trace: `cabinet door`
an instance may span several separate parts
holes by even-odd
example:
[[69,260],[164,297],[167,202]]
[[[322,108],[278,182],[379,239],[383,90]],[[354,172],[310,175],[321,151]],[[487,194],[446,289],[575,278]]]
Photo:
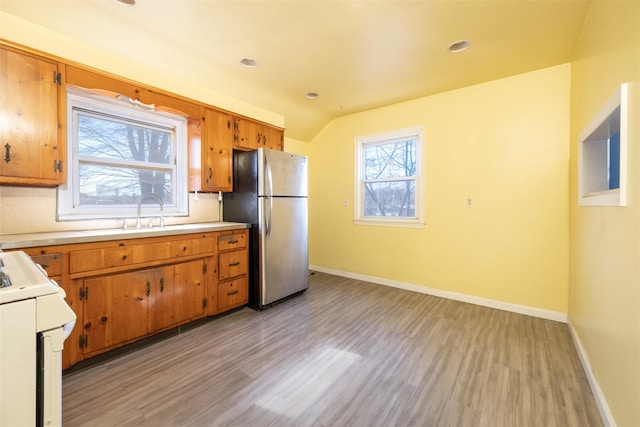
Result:
[[201,119],[199,118],[195,119],[191,117],[187,118],[188,154],[188,191],[202,191],[202,143],[203,145],[201,126]]
[[4,48],[0,48],[0,85],[2,92],[0,99],[0,115],[4,122],[0,129],[0,183],[34,185],[57,185],[64,182],[66,176],[62,171],[62,162],[65,153],[63,139],[59,140],[58,94],[60,90],[58,68],[56,63]]
[[175,299],[178,293],[177,288],[175,269],[173,266],[167,266],[150,271],[152,284],[148,300],[149,314],[149,331],[154,332],[177,324],[177,317]]
[[151,292],[153,273],[149,269],[137,272],[111,275],[98,278],[84,280],[84,288],[85,295],[83,307],[84,313],[84,333],[86,340],[83,351],[86,356],[105,350],[147,335],[149,331],[147,324],[148,298]]
[[212,316],[218,313],[218,300],[217,296],[218,292],[217,285],[218,287],[218,270],[217,272],[218,259],[217,255],[215,256],[209,257],[205,260],[206,266],[206,273],[205,277],[207,301],[206,304],[206,316]]
[[149,299],[149,311],[150,331],[153,332],[181,324],[204,316],[204,301],[205,296],[203,261],[199,260],[159,268],[154,272],[155,280]]
[[203,191],[232,191],[232,163],[233,141],[233,126],[232,117],[230,114],[210,109],[205,109],[205,127],[202,157],[203,166],[202,169],[202,187]]
[[271,127],[263,127],[264,143],[264,147],[270,149],[282,151],[283,149],[283,142],[284,134],[283,130]]
[[205,313],[205,291],[204,260],[198,260],[192,262],[179,264],[175,265],[175,270],[176,284],[178,291],[175,299],[177,320],[182,323],[204,317]]
[[257,123],[237,116],[234,120],[234,147],[241,149],[256,149],[260,147],[259,141],[258,130],[259,127]]

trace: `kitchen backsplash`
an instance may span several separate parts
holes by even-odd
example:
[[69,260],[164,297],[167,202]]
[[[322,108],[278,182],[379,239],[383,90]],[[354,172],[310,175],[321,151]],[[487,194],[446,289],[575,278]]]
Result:
[[[110,220],[72,221],[56,222],[56,188],[48,188],[0,186],[0,234],[11,234],[60,231],[115,228],[122,225],[122,221]],[[214,222],[219,220],[218,197],[217,193],[198,193],[197,200],[191,192],[189,198],[189,205],[190,215],[186,217],[165,218],[166,225],[188,223]]]

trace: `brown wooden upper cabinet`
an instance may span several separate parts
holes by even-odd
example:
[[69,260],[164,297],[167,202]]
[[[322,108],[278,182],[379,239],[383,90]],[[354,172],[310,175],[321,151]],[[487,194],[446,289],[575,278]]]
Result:
[[0,46],[0,115],[4,122],[0,128],[0,184],[43,186],[56,186],[65,182],[66,174],[65,156],[66,150],[64,130],[64,110],[65,100],[63,95],[64,79],[59,63],[8,47]]
[[277,150],[282,150],[284,133],[282,129],[271,126],[243,118],[236,117],[234,121],[234,148],[241,149],[248,149],[267,148]]
[[192,100],[125,79],[116,78],[101,72],[47,58],[0,44],[0,116],[4,121],[0,129],[0,184],[40,186],[57,186],[66,182],[66,89],[67,84],[87,89],[106,96],[114,97],[122,95],[146,105],[154,105],[155,109],[183,116],[188,122],[189,168],[189,191],[218,192],[232,192],[232,158],[234,149],[249,150],[264,147],[282,151],[284,134],[283,129],[232,114]]
[[282,151],[284,146],[284,130],[282,129],[264,125],[262,128],[264,145],[263,146],[270,149]]
[[[189,191],[216,192],[233,192],[232,171],[232,158],[234,149],[243,150],[257,149],[261,147],[282,150],[283,145],[284,131],[278,128],[212,108],[205,108],[202,129],[200,137],[189,137],[189,147],[190,153]],[[189,134],[196,135],[197,131],[195,130]]]
[[201,173],[201,186],[200,191],[220,191],[227,192],[232,191],[232,165],[233,143],[233,115],[222,111],[206,108],[204,114],[204,131],[202,136],[201,161],[202,166]]

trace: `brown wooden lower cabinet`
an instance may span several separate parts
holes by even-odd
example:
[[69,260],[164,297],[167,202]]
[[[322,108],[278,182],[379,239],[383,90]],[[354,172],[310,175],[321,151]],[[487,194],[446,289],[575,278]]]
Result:
[[210,294],[217,293],[217,309],[219,313],[248,303],[248,252],[247,248],[248,234],[234,233],[222,233],[218,238],[218,257],[217,280],[212,286],[210,290]]
[[66,292],[66,300],[77,316],[76,325],[70,337],[65,341],[63,353],[63,369],[69,368],[81,361],[152,335],[207,316],[212,316],[247,304],[248,233],[246,228],[184,235],[115,240],[102,242],[80,243],[22,249],[36,261],[45,265],[50,277],[54,278]]
[[83,297],[83,323],[77,323],[81,334],[79,342],[83,355],[87,357],[147,335],[148,331],[148,302],[145,295],[144,284],[146,277],[145,272],[131,272],[133,273],[118,274],[92,279],[84,280],[81,290]]
[[84,294],[84,322],[81,333],[82,351],[86,358],[143,337],[204,316],[205,312],[204,260],[198,260],[163,267],[118,274],[84,280],[82,290]]
[[247,276],[246,274],[235,279],[219,283],[217,287],[218,300],[218,304],[217,306],[219,311],[225,311],[232,308],[246,304],[248,301],[248,295]]
[[[165,283],[165,290],[163,295],[162,288],[162,277],[160,280],[160,300],[167,311],[174,315],[170,318],[162,317],[163,328],[197,319],[205,316],[206,312],[206,289],[204,267],[205,269],[205,260],[199,260],[195,262],[177,264],[173,266],[172,276],[166,276],[172,278],[171,282]],[[167,292],[167,285],[172,285],[169,294]],[[157,313],[158,309],[153,312]]]

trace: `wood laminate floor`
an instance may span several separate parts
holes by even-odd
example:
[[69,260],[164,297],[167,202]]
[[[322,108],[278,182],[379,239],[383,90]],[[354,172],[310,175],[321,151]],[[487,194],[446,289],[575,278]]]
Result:
[[601,426],[602,422],[565,324],[545,320],[315,272],[306,293],[261,312],[244,309],[95,366],[65,376],[63,380],[63,426],[315,426],[538,426],[542,427]]

